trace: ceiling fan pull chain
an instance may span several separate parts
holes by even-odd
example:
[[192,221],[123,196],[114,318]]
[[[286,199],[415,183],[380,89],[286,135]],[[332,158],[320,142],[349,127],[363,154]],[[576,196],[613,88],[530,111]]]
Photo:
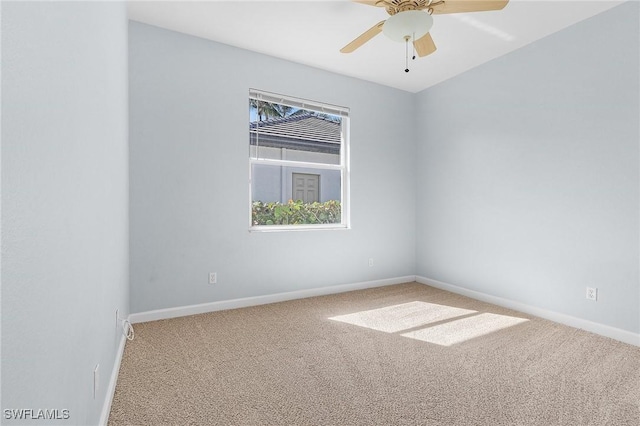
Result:
[[405,66],[406,64],[405,72],[407,73],[409,72],[408,63],[408,56],[409,58],[408,49],[408,42],[410,38],[409,36],[405,36]]

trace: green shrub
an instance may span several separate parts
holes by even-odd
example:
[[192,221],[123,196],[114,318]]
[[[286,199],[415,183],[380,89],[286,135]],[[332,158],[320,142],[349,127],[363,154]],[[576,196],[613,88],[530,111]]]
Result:
[[340,202],[336,200],[332,200],[322,203],[317,202],[311,203],[304,203],[300,200],[296,201],[290,200],[286,204],[275,202],[264,203],[260,201],[253,202],[252,207],[252,223],[254,226],[259,225],[291,225],[314,224],[332,224],[341,222],[341,206]]

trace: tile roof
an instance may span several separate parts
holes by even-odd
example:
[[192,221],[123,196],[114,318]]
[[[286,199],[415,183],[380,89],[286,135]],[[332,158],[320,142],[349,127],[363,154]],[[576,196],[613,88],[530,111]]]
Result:
[[284,118],[276,118],[263,121],[255,121],[250,123],[250,131],[253,140],[256,132],[258,132],[260,140],[265,139],[275,140],[281,138],[290,142],[294,142],[297,140],[305,142],[313,142],[325,144],[335,144],[339,146],[341,142],[341,127],[340,123],[312,113],[306,113],[295,116],[291,116]]

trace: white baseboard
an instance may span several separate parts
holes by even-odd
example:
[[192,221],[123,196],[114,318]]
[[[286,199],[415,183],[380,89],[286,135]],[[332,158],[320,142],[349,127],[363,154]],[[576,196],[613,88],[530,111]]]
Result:
[[587,320],[529,305],[519,302],[483,293],[420,276],[416,276],[416,282],[440,289],[504,307],[546,319],[576,328],[582,329],[597,334],[640,347],[640,334],[635,333]]
[[216,311],[240,308],[318,296],[397,284],[415,281],[415,275],[407,276],[371,281],[349,284],[308,289],[282,293],[221,301],[171,308],[155,310],[130,314],[129,319],[132,324],[212,312]]
[[116,388],[117,380],[123,355],[126,341],[126,337],[122,334],[120,337],[120,341],[111,375],[107,389],[99,423],[100,426],[107,426],[109,416]]

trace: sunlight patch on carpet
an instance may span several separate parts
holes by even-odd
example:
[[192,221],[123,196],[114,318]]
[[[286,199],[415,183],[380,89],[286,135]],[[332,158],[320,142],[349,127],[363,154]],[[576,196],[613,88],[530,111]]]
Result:
[[329,319],[376,330],[391,333],[405,330],[416,327],[474,313],[478,312],[477,311],[417,301],[395,305],[377,309],[362,311],[350,314],[337,316],[329,318]]
[[427,328],[413,331],[402,334],[403,336],[427,342],[445,346],[449,346],[482,336],[528,321],[527,319],[495,314],[489,313],[483,313],[478,315],[453,321]]

